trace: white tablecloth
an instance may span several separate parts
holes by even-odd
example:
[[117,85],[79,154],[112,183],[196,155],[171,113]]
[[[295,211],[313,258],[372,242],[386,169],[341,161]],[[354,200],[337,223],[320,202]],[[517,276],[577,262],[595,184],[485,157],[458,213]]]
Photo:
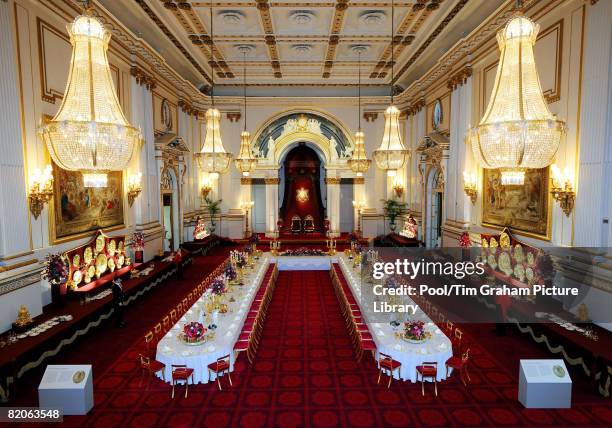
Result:
[[[389,355],[401,363],[401,379],[416,382],[416,366],[426,362],[434,361],[438,363],[438,380],[446,379],[446,370],[445,363],[452,355],[452,345],[449,339],[431,320],[420,308],[414,315],[397,314],[401,317],[408,317],[412,320],[422,320],[426,325],[426,330],[431,333],[432,337],[421,344],[414,344],[395,337],[395,330],[389,323],[373,322],[376,318],[372,302],[361,302],[361,279],[359,270],[352,267],[352,261],[349,261],[346,255],[340,254],[338,258],[340,266],[360,308],[362,316],[369,328],[378,351]],[[395,378],[399,378],[396,371]]]
[[[198,320],[200,310],[205,304],[205,300],[202,296],[157,344],[156,359],[166,365],[165,372],[165,378],[167,382],[171,382],[171,364],[184,364],[188,367],[194,369],[194,383],[208,383],[208,365],[223,356],[229,354],[231,362],[231,370],[233,370],[234,359],[233,348],[238,339],[254,298],[263,280],[265,273],[270,262],[270,258],[266,255],[259,260],[254,270],[243,278],[244,286],[233,286],[232,292],[224,295],[229,307],[227,314],[219,314],[214,339],[200,345],[195,346],[187,345],[177,338],[186,323]],[[235,298],[235,302],[230,302],[231,297]]]

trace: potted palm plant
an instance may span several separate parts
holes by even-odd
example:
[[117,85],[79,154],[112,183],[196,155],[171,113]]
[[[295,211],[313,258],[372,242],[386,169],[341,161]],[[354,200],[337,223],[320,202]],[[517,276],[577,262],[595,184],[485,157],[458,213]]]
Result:
[[388,199],[382,200],[383,204],[384,216],[389,218],[389,226],[392,233],[394,233],[396,228],[396,219],[401,216],[408,214],[409,211],[407,203],[394,199]]
[[213,234],[216,227],[216,223],[215,218],[220,214],[221,210],[220,206],[222,201],[221,199],[214,201],[207,197],[204,201],[204,207],[205,211],[210,217],[211,225],[210,229],[210,233]]

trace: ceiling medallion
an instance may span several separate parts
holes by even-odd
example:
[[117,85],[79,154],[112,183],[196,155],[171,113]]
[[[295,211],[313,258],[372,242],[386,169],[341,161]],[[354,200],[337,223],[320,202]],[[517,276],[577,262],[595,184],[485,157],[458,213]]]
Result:
[[239,53],[242,55],[246,55],[247,57],[254,53],[256,49],[255,45],[247,44],[240,44],[238,45],[234,45],[234,49]]
[[312,52],[313,46],[309,44],[296,44],[291,46],[291,48],[293,52],[296,56],[306,56],[310,54]]
[[289,15],[290,19],[293,24],[303,26],[308,25],[312,23],[316,17],[315,13],[311,11],[307,10],[294,10],[296,11],[291,11]]
[[349,48],[352,52],[353,54],[358,55],[362,55],[366,53],[371,47],[371,45],[363,44],[353,44],[355,45],[350,45]]
[[225,24],[234,26],[242,24],[245,20],[245,15],[243,12],[236,10],[226,10],[218,12],[218,15],[222,20]]
[[369,10],[361,13],[359,17],[360,22],[364,25],[369,26],[378,26],[383,24],[386,20],[386,12],[379,10]]

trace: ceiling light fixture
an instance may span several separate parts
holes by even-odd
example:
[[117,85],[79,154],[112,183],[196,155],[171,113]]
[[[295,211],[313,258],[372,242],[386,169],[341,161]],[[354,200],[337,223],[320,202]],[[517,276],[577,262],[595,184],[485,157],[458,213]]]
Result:
[[[520,185],[524,183],[525,170],[544,168],[551,164],[565,132],[565,123],[551,114],[543,95],[536,67],[533,48],[540,26],[519,12],[496,34],[501,54],[492,95],[486,111],[478,126],[471,129],[468,134],[474,157],[484,169],[500,169],[502,185]],[[517,0],[517,9],[521,9],[522,3]]]
[[231,164],[232,154],[227,152],[223,146],[220,131],[220,114],[219,110],[215,108],[214,99],[214,87],[215,59],[213,16],[213,4],[211,0],[210,7],[210,37],[207,41],[210,43],[211,67],[211,107],[207,110],[205,115],[206,125],[206,132],[205,139],[200,152],[196,153],[195,157],[201,170],[205,173],[209,174],[216,179],[219,175],[227,172]]
[[239,154],[235,161],[236,168],[241,171],[243,176],[247,177],[251,172],[255,170],[257,163],[257,159],[252,156],[250,148],[250,134],[247,130],[247,115],[246,72],[246,55],[247,51],[246,48],[243,52],[243,84],[244,106],[244,128],[240,137],[240,149]]
[[394,99],[394,55],[395,40],[394,27],[394,1],[392,0],[391,5],[391,79],[390,83],[391,91],[391,103],[384,113],[385,119],[385,125],[383,138],[379,147],[373,153],[373,157],[379,169],[386,170],[389,176],[395,176],[397,170],[403,167],[410,155],[410,151],[406,149],[402,140],[399,122],[399,118],[400,112],[393,103]]
[[46,145],[53,161],[62,169],[82,172],[85,187],[107,187],[107,172],[125,170],[137,145],[138,146],[142,138],[140,130],[130,125],[123,112],[117,97],[110,71],[107,54],[111,34],[94,15],[87,1],[84,14],[79,16],[67,27],[72,47],[72,54],[68,79],[62,102],[56,115],[50,120],[43,123],[37,131]]
[[357,177],[362,177],[365,172],[369,169],[371,162],[367,157],[367,154],[365,150],[365,142],[364,144],[365,135],[361,128],[361,53],[366,49],[363,47],[357,47],[357,46],[352,49],[358,53],[358,129],[355,135],[355,145],[352,157],[348,160],[348,164],[352,171],[356,173]]

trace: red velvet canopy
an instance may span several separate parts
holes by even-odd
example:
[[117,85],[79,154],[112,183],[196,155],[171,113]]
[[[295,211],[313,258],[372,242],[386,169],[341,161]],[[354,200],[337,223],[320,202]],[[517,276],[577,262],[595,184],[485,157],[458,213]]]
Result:
[[324,211],[321,194],[320,183],[320,166],[321,162],[314,150],[302,144],[289,152],[284,162],[284,196],[280,211],[280,217],[283,221],[283,228],[287,230],[291,228],[292,217],[297,216],[303,221],[307,215],[311,215],[314,220],[315,231],[321,231],[323,227]]

